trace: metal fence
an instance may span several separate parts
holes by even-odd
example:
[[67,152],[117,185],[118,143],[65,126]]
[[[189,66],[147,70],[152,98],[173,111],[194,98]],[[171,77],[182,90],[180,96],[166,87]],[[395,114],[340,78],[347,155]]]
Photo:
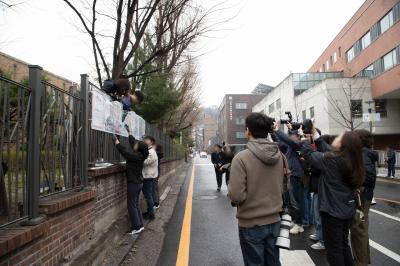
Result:
[[0,225],[5,224],[11,221],[20,219],[27,216],[26,174],[27,144],[28,140],[27,135],[30,99],[30,88],[0,76],[0,149],[2,153],[0,155]]

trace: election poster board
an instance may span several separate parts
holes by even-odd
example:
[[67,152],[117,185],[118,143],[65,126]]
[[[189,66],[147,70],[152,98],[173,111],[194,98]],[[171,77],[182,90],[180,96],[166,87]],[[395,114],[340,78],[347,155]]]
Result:
[[131,134],[136,138],[139,139],[145,134],[145,120],[134,112],[132,111],[127,112],[123,111],[122,104],[117,101],[112,101],[111,97],[99,90],[94,88],[92,91],[92,118],[91,125],[92,129],[127,137],[128,133],[123,125],[127,124],[130,129]]

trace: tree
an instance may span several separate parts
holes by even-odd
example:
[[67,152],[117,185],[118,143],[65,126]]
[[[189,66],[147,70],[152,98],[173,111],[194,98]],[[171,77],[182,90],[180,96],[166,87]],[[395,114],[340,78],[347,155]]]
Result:
[[[143,43],[145,37],[151,38],[153,44],[149,53],[132,68],[125,73],[127,77],[133,78],[166,69],[168,73],[176,64],[186,49],[201,35],[208,31],[205,21],[210,11],[205,10],[193,0],[150,0],[146,1],[132,0],[124,0],[100,2],[96,0],[89,2],[81,1],[80,5],[68,0],[63,0],[78,17],[86,33],[90,36],[98,80],[101,85],[103,74],[109,79],[119,78],[126,71],[128,66]],[[157,64],[157,69],[146,70],[146,66],[161,58],[169,58],[161,64]],[[106,50],[107,45],[113,48]]]
[[366,78],[361,79],[349,78],[342,78],[338,88],[328,89],[326,93],[326,97],[328,101],[331,111],[326,110],[329,116],[338,124],[344,128],[352,131],[356,129],[361,126],[363,122],[359,119],[362,117],[362,102],[365,97],[365,93],[369,87],[369,80]]

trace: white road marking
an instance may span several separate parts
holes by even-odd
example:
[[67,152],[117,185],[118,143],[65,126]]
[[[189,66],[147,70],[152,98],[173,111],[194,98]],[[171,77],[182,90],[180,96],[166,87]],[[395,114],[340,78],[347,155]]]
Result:
[[168,194],[171,189],[171,187],[169,186],[167,186],[164,191],[162,195],[160,196],[160,200],[161,202],[165,200]]
[[398,262],[400,262],[400,255],[392,251],[377,243],[370,239],[369,242],[370,246],[375,249],[387,256],[394,260]]
[[214,164],[208,163],[197,163],[194,165],[199,166],[209,166]]
[[370,209],[370,211],[383,216],[390,219],[400,222],[400,218],[398,217],[393,216],[380,211],[378,211],[374,209]]
[[315,266],[315,265],[311,258],[306,251],[307,250],[290,250],[280,249],[280,259],[282,266],[291,266],[295,265],[310,266]]

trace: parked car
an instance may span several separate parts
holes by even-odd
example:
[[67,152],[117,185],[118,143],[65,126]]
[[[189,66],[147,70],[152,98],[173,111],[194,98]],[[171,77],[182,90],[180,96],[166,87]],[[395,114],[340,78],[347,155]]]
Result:
[[200,152],[200,158],[207,158],[207,153],[203,151],[204,152]]

